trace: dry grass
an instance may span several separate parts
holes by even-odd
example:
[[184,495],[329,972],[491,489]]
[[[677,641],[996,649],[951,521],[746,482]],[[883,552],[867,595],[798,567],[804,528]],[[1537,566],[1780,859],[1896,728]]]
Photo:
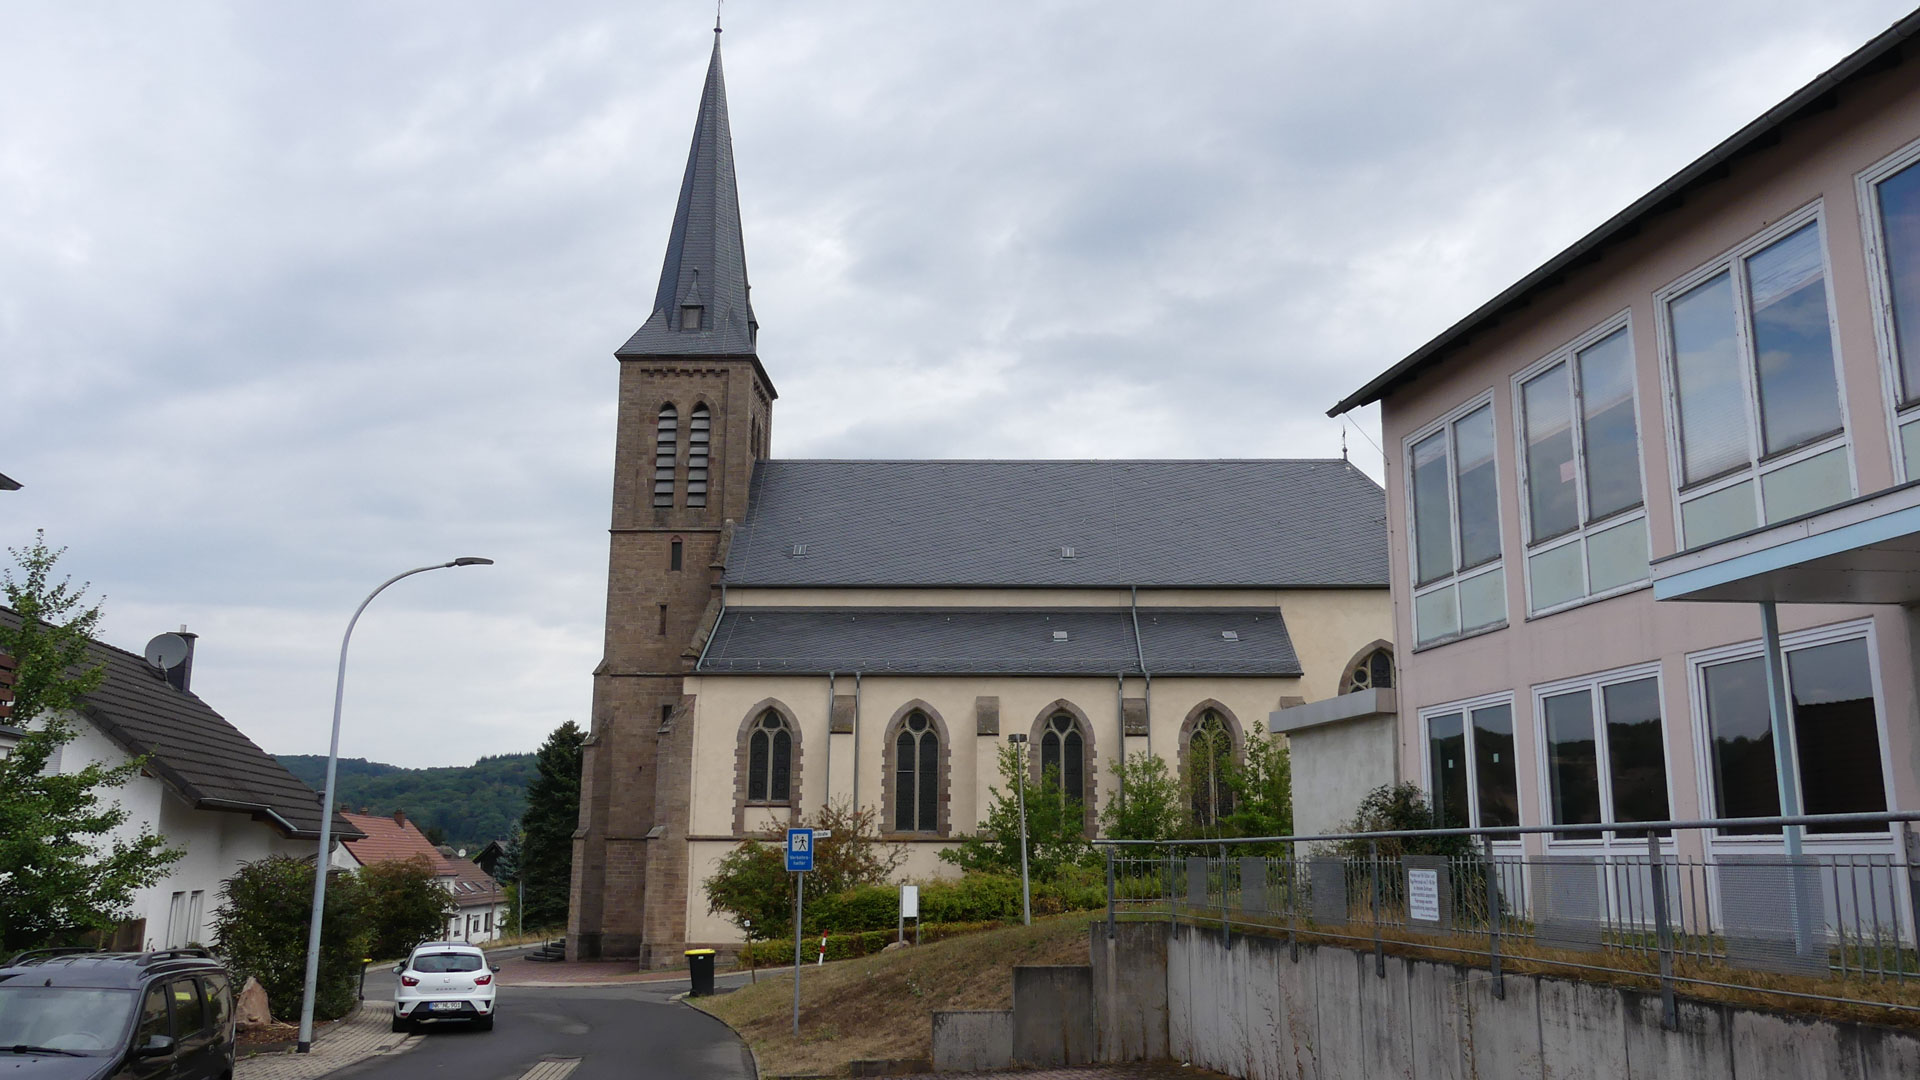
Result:
[[1018,964],[1087,964],[1089,924],[1104,914],[1077,913],[1036,920],[1032,927],[1013,927],[871,956],[806,967],[802,975],[801,1036],[792,1033],[792,983],[790,975],[771,976],[743,989],[696,1003],[732,1026],[751,1044],[766,1074],[841,1073],[849,1061],[870,1058],[930,1058],[931,1014],[935,1010],[1008,1008],[1011,1003],[1011,969]]

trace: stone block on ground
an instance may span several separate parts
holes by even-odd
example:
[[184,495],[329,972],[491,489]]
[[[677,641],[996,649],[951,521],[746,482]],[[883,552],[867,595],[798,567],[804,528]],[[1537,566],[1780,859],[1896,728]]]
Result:
[[951,1010],[932,1013],[932,1043],[933,1069],[940,1072],[966,1072],[987,1069],[1004,1069],[1012,1063],[1012,1013],[1008,1010]]
[[239,1028],[244,1029],[269,1026],[274,1023],[266,993],[255,977],[249,977],[241,989],[236,1001],[236,1017]]

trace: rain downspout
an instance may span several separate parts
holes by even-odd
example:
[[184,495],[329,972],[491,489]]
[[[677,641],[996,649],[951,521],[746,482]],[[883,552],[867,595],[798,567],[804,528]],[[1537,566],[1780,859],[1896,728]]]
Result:
[[1146,664],[1138,618],[1138,585],[1130,587],[1130,607],[1135,638],[1137,659],[1144,681],[1144,693],[1145,717],[1148,743],[1147,748],[1149,754],[1153,753],[1153,744],[1151,724],[1151,674]]
[[834,695],[836,672],[830,671],[828,677],[828,706],[826,714],[827,724],[825,742],[825,757],[823,787],[823,806],[831,806],[832,735]]
[[860,739],[861,673],[856,670],[853,715],[853,770],[852,795],[853,807],[856,812],[861,809],[860,794]]

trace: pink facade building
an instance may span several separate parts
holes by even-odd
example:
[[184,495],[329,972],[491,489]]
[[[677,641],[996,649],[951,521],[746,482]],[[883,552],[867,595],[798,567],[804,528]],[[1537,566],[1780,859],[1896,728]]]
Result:
[[[1916,12],[1334,407],[1334,414],[1378,401],[1384,436],[1398,671],[1398,773],[1428,790],[1445,819],[1475,826],[1592,823],[1920,809],[1920,722],[1914,681],[1920,595],[1920,54]],[[1889,857],[1901,833],[1882,824],[1813,828],[1802,840],[1774,831],[1685,831],[1663,842],[1679,856],[1715,859],[1803,843],[1807,852]],[[1646,853],[1646,839],[1625,829],[1602,838],[1527,837],[1529,854]]]

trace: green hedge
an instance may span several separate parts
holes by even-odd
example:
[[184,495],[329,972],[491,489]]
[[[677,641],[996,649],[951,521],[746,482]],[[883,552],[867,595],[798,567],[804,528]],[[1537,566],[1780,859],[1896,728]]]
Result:
[[[920,886],[920,918],[927,924],[1009,922],[1021,920],[1023,914],[1019,879],[1004,875],[969,873],[959,878],[931,882]],[[812,935],[894,931],[898,924],[898,887],[890,885],[862,886],[840,894],[809,901],[805,916],[806,931]],[[1105,907],[1104,878],[1034,883],[1031,888],[1033,912],[1036,917]]]
[[[826,960],[842,960],[876,954],[898,939],[897,928],[849,933],[829,934],[827,938]],[[793,958],[792,940],[757,942],[742,950],[738,959],[739,965],[776,966],[790,964]],[[924,924],[919,928],[920,942],[926,943],[1000,928],[1008,924],[1000,921]],[[813,962],[819,955],[819,933],[815,932],[804,940],[802,954],[803,962]]]

